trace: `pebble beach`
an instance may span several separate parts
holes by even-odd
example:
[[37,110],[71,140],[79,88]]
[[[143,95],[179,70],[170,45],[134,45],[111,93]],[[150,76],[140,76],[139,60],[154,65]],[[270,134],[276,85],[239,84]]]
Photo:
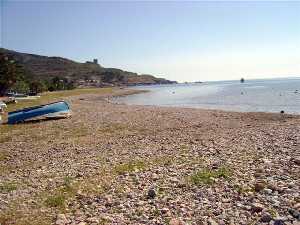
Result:
[[25,224],[86,225],[109,224],[145,224],[194,225],[241,224],[300,225],[300,116],[276,113],[246,113],[174,107],[142,106],[116,104],[109,101],[112,97],[132,93],[126,89],[114,89],[112,93],[100,95],[90,94],[67,97],[72,109],[73,117],[66,119],[29,122],[12,126],[3,125],[6,130],[0,136],[0,225]]

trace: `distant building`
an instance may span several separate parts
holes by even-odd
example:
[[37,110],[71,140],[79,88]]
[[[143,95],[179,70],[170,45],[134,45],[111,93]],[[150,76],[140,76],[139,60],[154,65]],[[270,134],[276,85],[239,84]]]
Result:
[[86,63],[89,63],[98,64],[98,59],[93,59],[93,61],[86,61]]

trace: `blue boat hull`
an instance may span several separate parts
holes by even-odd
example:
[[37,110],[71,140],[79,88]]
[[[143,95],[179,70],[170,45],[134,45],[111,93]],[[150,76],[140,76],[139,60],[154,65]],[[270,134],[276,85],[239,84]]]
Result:
[[13,124],[37,117],[45,116],[49,114],[54,114],[62,112],[65,113],[70,111],[70,108],[68,104],[64,101],[58,101],[60,102],[55,102],[50,104],[37,106],[28,108],[8,113],[8,124]]

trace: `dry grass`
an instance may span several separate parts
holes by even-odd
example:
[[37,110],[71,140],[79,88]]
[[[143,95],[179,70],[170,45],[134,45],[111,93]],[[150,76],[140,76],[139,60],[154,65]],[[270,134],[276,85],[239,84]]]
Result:
[[[36,99],[26,100],[21,100],[16,104],[9,104],[7,110],[9,112],[17,110],[28,107],[30,107],[38,105],[45,104],[55,101],[63,100],[67,98],[67,97],[86,94],[108,94],[113,92],[113,88],[94,88],[92,89],[76,89],[72,90],[64,91],[51,92],[43,93],[40,98]],[[4,124],[0,126],[0,143],[11,141],[13,135],[24,134],[24,132],[30,130],[27,128],[34,126],[33,124],[24,124],[12,125]],[[3,119],[4,121],[7,120],[7,114]],[[7,135],[3,135],[5,134],[9,134],[9,136]],[[17,131],[17,133],[13,132]]]
[[137,161],[132,161],[125,163],[120,164],[116,166],[115,165],[114,171],[118,174],[123,174],[132,172],[136,172],[144,170],[146,167],[146,166],[145,162],[140,160],[135,160]]
[[0,193],[4,193],[11,192],[17,189],[17,185],[15,183],[9,182],[2,182],[4,183],[0,183]]
[[14,224],[19,225],[48,225],[52,222],[50,218],[46,217],[44,217],[44,214],[40,213],[25,214],[21,212],[13,210],[9,211],[4,212],[6,213],[0,213],[0,224],[3,225],[10,225]]
[[57,101],[62,100],[68,97],[73,96],[87,94],[105,94],[112,93],[113,89],[114,88],[93,88],[89,89],[77,89],[64,91],[48,92],[42,94],[40,98],[32,100],[23,100],[19,101],[17,104],[9,104],[8,106],[8,110],[9,112],[27,107],[29,107],[42,104],[46,104],[53,101]]
[[73,198],[76,194],[78,190],[78,184],[75,182],[72,181],[74,180],[70,177],[66,176],[65,178],[64,176],[64,181],[62,185],[54,192],[46,197],[46,198],[44,202],[46,206],[51,207],[59,208],[63,210],[64,209],[66,200]]
[[3,161],[7,159],[9,155],[8,152],[4,151],[1,150],[0,153],[0,161]]

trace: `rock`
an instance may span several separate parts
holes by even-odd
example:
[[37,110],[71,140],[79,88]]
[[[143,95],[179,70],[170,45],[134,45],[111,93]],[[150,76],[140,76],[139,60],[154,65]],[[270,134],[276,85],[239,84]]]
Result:
[[165,214],[170,211],[169,210],[168,208],[164,208],[160,210],[162,211],[161,212],[164,214]]
[[262,204],[258,203],[253,203],[251,209],[252,211],[258,213],[256,212],[261,212],[264,208],[264,206]]
[[300,165],[300,158],[294,158],[293,161],[296,165]]
[[94,223],[99,224],[99,219],[95,217],[90,217],[92,218],[88,218],[86,221],[90,223]]
[[300,203],[296,203],[294,206],[294,208],[300,210]]
[[154,173],[152,176],[153,181],[157,181],[159,178],[159,176],[158,175]]
[[107,207],[111,207],[113,204],[112,198],[110,197],[106,197],[105,207],[106,206]]
[[185,225],[185,223],[179,219],[174,218],[170,220],[169,225]]
[[285,224],[283,220],[279,219],[278,219],[274,220],[274,221],[273,225],[284,225]]
[[171,177],[170,180],[170,182],[177,184],[181,181],[179,180],[175,177]]
[[271,193],[272,195],[272,190],[267,188],[266,188],[262,191],[265,193],[270,195]]
[[156,197],[156,193],[154,189],[152,188],[148,190],[148,198],[151,198],[152,199]]
[[254,174],[255,178],[256,176],[257,178],[262,176],[264,171],[262,168],[258,168],[258,170],[257,168]]
[[260,222],[270,222],[272,220],[272,216],[268,213],[264,213],[260,219]]
[[218,223],[211,218],[209,218],[207,222],[208,222],[208,225],[218,225]]
[[87,225],[87,223],[83,222],[81,222],[77,225]]
[[257,181],[254,186],[254,190],[257,192],[259,192],[265,188],[266,187],[266,183],[263,181]]
[[288,210],[291,215],[295,218],[299,220],[300,220],[300,212],[298,210],[292,209],[290,209]]
[[65,215],[66,214],[58,214],[57,217],[55,224],[58,225],[63,225],[67,223],[68,223],[68,221]]
[[57,217],[58,220],[66,220],[66,218],[65,214],[58,214]]

